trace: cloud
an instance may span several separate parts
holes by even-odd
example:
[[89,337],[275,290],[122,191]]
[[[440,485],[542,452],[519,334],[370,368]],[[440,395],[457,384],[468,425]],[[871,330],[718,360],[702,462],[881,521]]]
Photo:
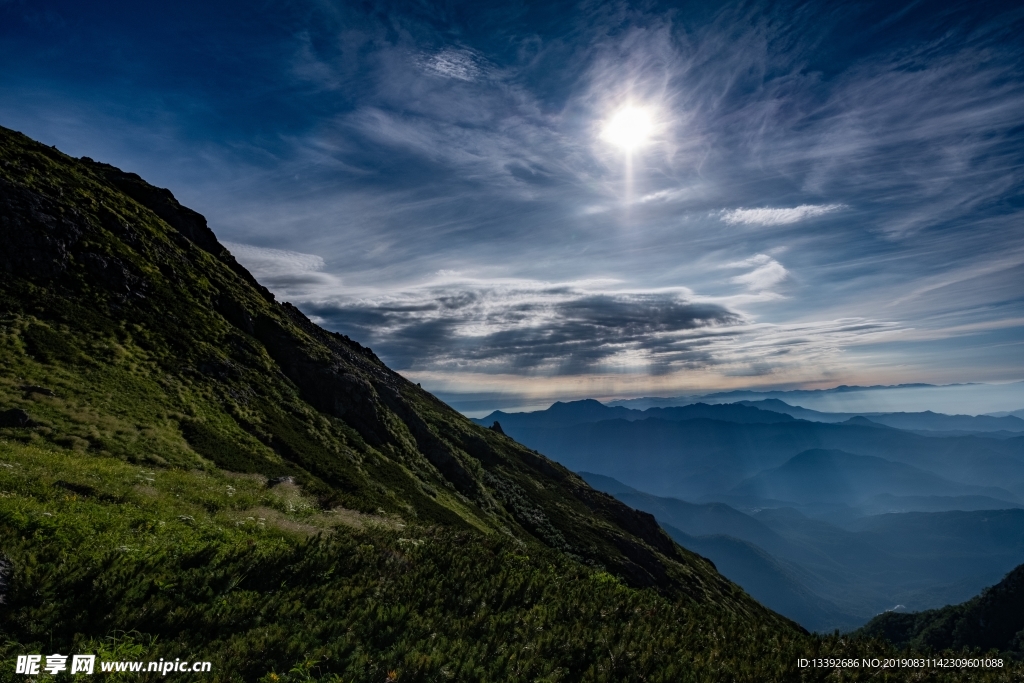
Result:
[[[386,362],[402,371],[434,378],[447,372],[449,385],[481,383],[480,376],[517,374],[521,376],[580,377],[603,374],[634,377],[674,375],[684,380],[687,372],[712,371],[724,376],[761,376],[806,369],[808,363],[817,363],[821,372],[837,365],[847,348],[894,338],[905,330],[898,322],[861,318],[848,318],[787,324],[760,323],[743,313],[680,289],[637,291],[615,289],[612,282],[549,282],[460,279],[435,282],[377,297],[339,297],[301,302],[301,307],[322,324],[369,343]],[[779,277],[763,273],[779,264],[770,258],[756,268],[746,284],[756,288]]]
[[741,268],[754,267],[752,271],[741,275],[732,277],[731,282],[745,286],[748,290],[756,292],[764,292],[785,280],[789,274],[785,267],[773,258],[765,254],[760,254],[742,261],[727,264],[725,268]]
[[303,308],[333,328],[370,341],[379,353],[400,369],[441,369],[492,373],[514,371],[568,375],[597,370],[646,371],[703,362],[702,339],[709,334],[719,334],[744,321],[743,315],[717,304],[695,301],[682,290],[622,291],[598,287],[599,283],[549,283],[533,281],[461,281],[427,285],[377,298],[306,302]]
[[845,208],[843,204],[829,204],[827,205],[802,205],[790,208],[770,208],[736,209],[724,211],[721,215],[721,221],[730,224],[746,224],[767,226],[791,224],[824,215]]
[[228,241],[221,241],[237,260],[258,278],[260,282],[274,291],[286,297],[293,293],[308,293],[312,288],[341,286],[340,279],[328,273],[322,272],[326,265],[324,260],[321,256],[293,251],[261,247]]
[[293,251],[259,247],[233,242],[223,242],[224,246],[245,266],[268,276],[285,273],[290,274],[298,272],[313,272],[323,270],[325,266],[325,261],[321,256]]
[[476,53],[466,49],[447,48],[429,56],[423,55],[417,61],[421,68],[429,73],[447,78],[471,82],[477,80],[483,71],[478,65],[481,57]]
[[[678,384],[712,373],[721,379],[753,377],[768,380],[813,368],[824,374],[839,366],[846,349],[900,338],[906,331],[901,323],[860,317],[781,324],[761,322],[740,310],[684,288],[628,289],[612,278],[557,282],[521,279],[483,279],[468,277],[453,269],[439,269],[427,283],[382,291],[376,287],[349,288],[323,270],[323,261],[311,254],[233,244],[229,247],[263,282],[269,282],[320,324],[369,344],[389,365],[413,377],[465,392],[494,386],[494,377],[523,389],[508,377],[561,378],[607,387],[635,387],[639,379],[675,377]],[[761,296],[788,276],[784,267],[766,253],[722,265],[726,269],[752,269],[729,280]],[[604,384],[591,382],[605,376]]]
[[660,202],[672,203],[693,197],[695,193],[691,188],[674,188],[661,190],[644,195],[637,200],[639,203]]
[[[521,372],[533,382],[607,372],[652,387],[670,374],[763,377],[855,376],[872,367],[899,368],[904,381],[930,381],[935,373],[984,371],[996,352],[964,332],[938,352],[890,342],[951,330],[1003,330],[1005,375],[1019,375],[1022,356],[1003,323],[1021,318],[1020,187],[1024,187],[1022,48],[1011,29],[1022,13],[989,3],[965,3],[934,13],[851,4],[781,5],[757,1],[662,11],[656,3],[590,3],[588,12],[550,4],[543,21],[513,4],[470,4],[455,14],[429,3],[377,12],[359,3],[279,4],[268,22],[196,21],[187,13],[168,22],[126,20],[111,11],[67,5],[73,34],[0,21],[0,34],[15,47],[0,77],[0,119],[39,140],[137,172],[200,212],[261,281],[327,324],[369,343],[389,362],[437,377]],[[658,113],[654,140],[629,158],[598,137],[605,121],[628,100]],[[104,46],[131,47],[129,63]],[[844,349],[886,341],[869,352],[845,353]]]

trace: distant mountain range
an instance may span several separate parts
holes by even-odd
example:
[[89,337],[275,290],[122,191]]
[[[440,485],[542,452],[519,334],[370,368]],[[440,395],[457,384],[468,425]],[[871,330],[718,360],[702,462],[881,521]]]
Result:
[[1024,419],[1024,408],[1019,410],[1011,411],[1001,411],[987,414],[994,417],[1001,417],[1012,416]]
[[[983,433],[999,432],[1024,433],[1024,410],[996,415],[948,415],[927,411],[913,413],[857,412],[836,413],[819,411],[791,405],[781,400],[774,399],[742,400],[731,403],[716,403],[694,402],[682,405],[633,408],[618,404],[604,404],[592,399],[554,403],[547,410],[521,413],[510,413],[495,411],[483,418],[475,419],[478,424],[488,425],[497,420],[504,425],[543,426],[558,426],[614,419],[633,421],[653,418],[680,420],[701,417],[737,422],[778,422],[786,419],[762,414],[768,412],[814,422],[841,423],[858,417],[865,418],[872,423],[904,430]],[[741,407],[754,408],[762,412],[743,411]]]
[[826,389],[770,390],[766,391],[750,390],[735,390],[705,394],[683,395],[671,397],[642,397],[630,399],[620,399],[608,401],[606,405],[613,407],[619,406],[640,409],[651,407],[669,407],[698,402],[737,402],[743,400],[757,400],[767,396],[782,396],[797,400],[801,398],[823,396],[823,395],[898,389],[934,389],[946,386],[965,386],[963,385],[936,385],[925,383],[906,383],[895,385],[872,385],[868,386],[850,385],[841,385]]
[[808,390],[738,390],[698,395],[667,397],[649,397],[608,401],[606,405],[643,410],[650,407],[670,407],[700,402],[709,403],[728,403],[774,399],[783,401],[789,404],[822,411],[864,414],[865,411],[895,411],[921,410],[920,405],[936,411],[1002,416],[1009,414],[1004,406],[1024,406],[1024,381],[997,384],[954,384],[950,385],[912,384],[861,386],[840,386],[828,389]]
[[[1011,416],[1002,418],[919,414],[874,414],[870,417],[841,415],[843,422],[810,421],[781,411],[793,407],[778,401],[767,404],[772,410],[748,404],[701,404],[641,411],[603,405],[594,400],[554,404],[549,410],[516,414],[497,411],[475,422],[488,426],[497,420],[507,434],[528,446],[549,454],[570,468],[604,474],[651,493],[703,501],[720,500],[748,508],[785,505],[801,508],[812,501],[791,487],[785,497],[777,497],[766,488],[740,487],[747,479],[783,465],[796,455],[813,449],[838,450],[856,456],[870,456],[879,460],[861,461],[862,477],[845,482],[848,492],[838,499],[814,501],[837,513],[861,502],[877,507],[876,495],[960,498],[967,496],[988,496],[998,508],[1024,503],[1024,432],[1008,438],[991,438],[984,436],[994,423],[1002,428],[997,436],[1005,437],[1006,427],[1024,428],[1024,420]],[[941,427],[947,417],[949,426],[978,426],[970,434],[936,437],[884,425],[880,420]],[[901,484],[883,477],[881,485],[869,484],[868,461],[876,472],[899,463],[917,470],[901,469]],[[807,509],[808,514],[820,514],[825,510]],[[934,509],[938,501],[932,500],[927,509]],[[951,500],[951,510],[960,502]]]
[[720,572],[740,585],[762,603],[815,631],[849,630],[889,608],[922,609],[966,600],[1024,561],[1024,509],[872,515],[847,524],[846,528],[807,517],[792,508],[763,509],[749,515],[721,502],[700,504],[647,494],[607,476],[581,472],[590,485],[611,494],[631,507],[651,513],[679,544],[712,560]]
[[557,403],[546,410],[527,413],[495,412],[475,422],[489,427],[497,421],[506,434],[578,471],[588,482],[634,508],[651,513],[679,544],[714,561],[718,569],[766,605],[814,630],[850,629],[891,608],[923,610],[966,600],[1024,561],[1024,420],[1014,415],[948,415],[932,412],[828,413],[765,398],[727,403],[704,403],[636,409],[589,400]]
[[1024,432],[1024,419],[1016,415],[1008,414],[999,417],[984,415],[977,416],[961,415],[947,415],[928,411],[913,413],[900,412],[892,413],[871,412],[857,413],[835,413],[823,412],[790,405],[778,399],[763,399],[756,401],[739,401],[738,404],[789,415],[796,418],[810,421],[834,423],[846,421],[858,417],[866,418],[874,423],[905,430],[917,430],[939,432],[955,431],[966,432]]
[[555,402],[547,410],[524,413],[510,413],[495,411],[484,418],[472,420],[478,424],[488,426],[497,420],[506,429],[517,429],[554,428],[616,419],[634,421],[656,418],[675,421],[703,418],[742,423],[768,423],[793,421],[793,417],[780,410],[773,411],[756,406],[738,404],[709,404],[699,403],[667,408],[649,408],[642,411],[620,407],[607,406],[592,399],[570,402]]

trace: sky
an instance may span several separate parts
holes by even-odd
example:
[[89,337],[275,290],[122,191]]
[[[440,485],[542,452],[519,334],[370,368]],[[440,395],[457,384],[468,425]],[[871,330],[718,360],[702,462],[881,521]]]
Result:
[[584,397],[668,396],[737,389],[783,389],[906,383],[997,383],[1024,380],[1024,5],[992,2],[360,2],[273,0],[180,2],[0,0],[0,123],[75,156],[88,156],[139,174],[205,215],[222,242],[271,290],[319,323],[368,345],[390,366],[468,413]]

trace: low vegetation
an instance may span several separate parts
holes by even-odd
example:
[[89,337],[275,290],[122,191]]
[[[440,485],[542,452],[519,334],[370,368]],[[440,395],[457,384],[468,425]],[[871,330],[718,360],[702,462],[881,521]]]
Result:
[[[899,653],[890,645],[835,636],[813,637],[735,616],[716,606],[669,600],[654,590],[635,590],[607,572],[589,568],[558,553],[501,536],[408,524],[397,516],[318,510],[315,502],[288,483],[269,486],[263,477],[132,464],[72,450],[52,449],[0,442],[0,526],[6,565],[0,656],[9,679],[14,656],[27,652],[99,653],[102,659],[205,659],[214,662],[211,680],[286,681],[312,680],[495,681],[769,681],[795,677],[798,657],[886,657]],[[984,672],[946,672],[941,680],[1009,680],[1010,669]],[[877,680],[877,671],[846,669],[841,680]],[[806,680],[829,680],[836,672],[808,669]]]

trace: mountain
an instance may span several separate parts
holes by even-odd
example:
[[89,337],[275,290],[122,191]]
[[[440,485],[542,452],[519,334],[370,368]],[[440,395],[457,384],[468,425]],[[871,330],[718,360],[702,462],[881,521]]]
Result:
[[848,521],[846,528],[818,519],[812,519],[791,508],[761,509],[749,515],[722,503],[698,504],[644,493],[611,478],[590,473],[580,473],[592,486],[611,494],[631,507],[651,513],[679,544],[711,559],[719,570],[765,604],[812,630],[848,629],[863,623],[879,612],[899,604],[914,609],[927,609],[967,599],[1024,560],[1024,516],[1021,511],[984,511],[973,514],[884,514]]
[[873,545],[892,552],[908,553],[921,557],[939,555],[938,547],[956,559],[949,562],[962,562],[967,567],[971,556],[990,556],[994,553],[1015,557],[1024,556],[1024,509],[965,511],[946,511],[935,513],[914,512],[902,514],[886,514],[859,519],[849,524],[847,528],[869,539]]
[[568,402],[555,402],[546,410],[523,413],[506,413],[502,411],[495,411],[481,419],[473,419],[472,421],[482,426],[490,426],[497,420],[504,428],[517,429],[523,427],[541,427],[564,426],[610,419],[642,419],[641,413],[623,408],[611,408],[593,399]]
[[783,414],[787,414],[795,418],[810,421],[836,423],[845,421],[858,415],[853,413],[838,413],[824,412],[791,405],[779,399],[742,400],[737,402],[738,404]]
[[776,555],[785,556],[799,553],[797,549],[790,547],[787,541],[768,527],[751,516],[722,503],[697,504],[674,498],[661,497],[645,493],[623,484],[612,478],[581,471],[580,476],[596,489],[610,494],[631,507],[650,513],[664,526],[668,525],[689,535],[696,536],[718,535],[735,537],[752,543]]
[[967,415],[948,415],[927,411],[913,413],[901,412],[886,413],[882,412],[843,413],[823,412],[790,405],[778,399],[764,399],[755,401],[745,400],[737,403],[747,406],[789,415],[795,418],[819,422],[843,422],[857,417],[866,418],[875,423],[899,429],[932,432],[1006,432],[1013,433],[1024,432],[1024,420],[1019,416],[1008,414],[1000,416],[984,415],[973,416]]
[[731,495],[759,499],[772,499],[801,504],[834,504],[854,506],[870,498],[882,495],[909,497],[989,496],[998,500],[1002,507],[1013,507],[1014,494],[996,487],[978,487],[959,484],[912,466],[873,456],[855,455],[838,450],[813,449],[797,454],[778,467],[766,470],[742,482],[730,491]]
[[829,389],[768,391],[746,390],[736,390],[699,395],[666,397],[646,397],[608,401],[608,406],[622,406],[642,409],[654,406],[663,407],[680,406],[703,400],[711,402],[738,402],[745,399],[756,400],[766,396],[771,397],[781,396],[796,397],[822,396],[869,391],[880,391],[913,388],[940,388],[936,385],[916,383],[912,384],[859,386],[842,385]]
[[632,507],[653,514],[664,529],[681,545],[712,560],[718,570],[768,607],[796,621],[811,630],[828,632],[838,628],[846,631],[863,623],[863,619],[845,612],[824,598],[810,591],[805,584],[800,566],[779,558],[804,555],[805,550],[794,546],[759,521],[724,504],[695,504],[672,498],[662,498],[641,492],[608,477],[582,472],[581,476],[596,489],[607,492]]
[[911,430],[905,430],[922,436],[933,437],[971,436],[992,439],[1008,439],[1020,437],[1022,433],[1003,430],[992,431],[952,430]]
[[[216,466],[242,473],[293,477],[327,503],[365,511],[383,511],[463,528],[508,528],[616,567],[641,585],[667,585],[659,553],[684,562],[650,520],[639,517],[589,489],[580,478],[495,432],[480,429],[387,367],[371,351],[346,337],[319,329],[292,305],[278,303],[217,241],[201,216],[179,205],[170,193],[104,164],[73,160],[8,133],[4,138],[3,218],[5,322],[14,339],[3,397],[7,405],[24,410],[43,426],[31,434],[42,441],[124,459],[188,467]],[[538,480],[559,493],[562,510],[532,493]],[[156,427],[132,428],[133,418],[144,418]],[[104,419],[84,420],[80,411],[98,411]]]
[[1009,573],[998,583],[986,589],[979,595],[964,603],[917,613],[904,613],[888,612],[880,615],[860,629],[859,633],[867,636],[883,638],[897,645],[927,647],[938,650],[952,648],[970,648],[986,652],[995,650],[1017,658],[1024,658],[1024,564]]
[[773,412],[754,409],[736,404],[714,404],[697,403],[685,406],[661,408],[657,407],[647,409],[642,413],[644,419],[651,418],[675,421],[697,419],[707,419],[748,424],[766,424],[792,421],[791,417]]
[[758,511],[753,517],[796,546],[814,548],[825,561],[800,560],[812,573],[807,586],[846,609],[871,607],[877,613],[900,604],[912,609],[926,609],[967,599],[1024,561],[1024,509],[1003,510],[920,512],[876,515],[857,519],[841,528],[818,519],[811,519],[792,509],[779,508]]
[[973,416],[967,415],[947,415],[928,411],[912,413],[901,412],[889,413],[862,413],[861,415],[870,419],[874,422],[899,429],[929,431],[1024,432],[1024,419],[1015,416],[995,417],[984,415]]
[[[701,557],[672,542],[651,517],[593,489],[571,471],[496,431],[477,426],[389,368],[372,351],[347,337],[320,329],[293,306],[276,301],[220,244],[202,216],[180,205],[171,193],[106,164],[69,156],[0,128],[0,414],[0,624],[3,662],[27,652],[94,651],[109,659],[187,658],[201,652],[225,680],[383,680],[393,668],[407,680],[505,680],[548,676],[557,664],[576,671],[601,670],[616,681],[692,667],[723,638],[732,643],[714,664],[722,670],[762,671],[762,666],[791,668],[799,652],[842,648],[838,641],[810,640],[793,623],[760,606]],[[780,654],[776,664],[756,662],[770,641]]]
[[1012,416],[1024,419],[1024,409],[1020,409],[1013,411],[1004,411],[989,413],[990,416],[995,417],[1001,417]]
[[[656,495],[703,500],[722,499],[733,487],[767,469],[778,467],[799,453],[813,449],[840,450],[856,455],[877,457],[917,468],[940,478],[972,486],[1004,489],[1009,493],[990,496],[1016,503],[1024,493],[1024,436],[1007,439],[989,439],[972,436],[931,438],[900,430],[864,424],[832,424],[794,419],[775,423],[743,423],[699,418],[683,420],[646,419],[642,420],[608,420],[557,427],[540,427],[511,423],[504,431],[511,437],[550,456],[573,470],[600,473]],[[955,495],[943,489],[913,495]]]
[[918,511],[924,512],[997,510],[1004,509],[1023,508],[1024,504],[1014,503],[985,496],[973,495],[949,496],[898,496],[887,493],[882,493],[863,500],[857,505],[858,517],[892,513],[898,513]]
[[895,411],[913,406],[927,405],[939,411],[962,410],[969,406],[974,414],[985,413],[990,414],[1004,406],[1024,404],[1024,381],[995,384],[961,384],[945,385],[913,384],[866,386],[840,386],[829,389],[802,390],[737,390],[707,394],[664,398],[646,398],[608,401],[608,405],[639,409],[685,405],[698,402],[711,403],[728,403],[773,399],[819,411],[846,413],[853,415],[878,410],[881,405]]
[[691,536],[665,523],[664,528],[676,541],[688,549],[712,559],[719,571],[740,585],[752,596],[770,608],[794,620],[810,630],[828,632],[836,629],[847,631],[863,623],[863,619],[846,612],[828,600],[810,591],[802,581],[798,573],[756,545],[727,535]]
[[712,404],[697,403],[684,406],[664,408],[654,407],[641,411],[618,407],[610,407],[592,399],[570,402],[556,402],[546,410],[523,413],[506,413],[502,411],[495,411],[483,418],[472,420],[482,426],[491,426],[495,421],[511,430],[516,431],[543,428],[556,428],[615,419],[634,421],[652,418],[673,421],[680,421],[700,418],[742,423],[773,423],[791,421],[792,417],[775,411],[759,409],[737,404]]

